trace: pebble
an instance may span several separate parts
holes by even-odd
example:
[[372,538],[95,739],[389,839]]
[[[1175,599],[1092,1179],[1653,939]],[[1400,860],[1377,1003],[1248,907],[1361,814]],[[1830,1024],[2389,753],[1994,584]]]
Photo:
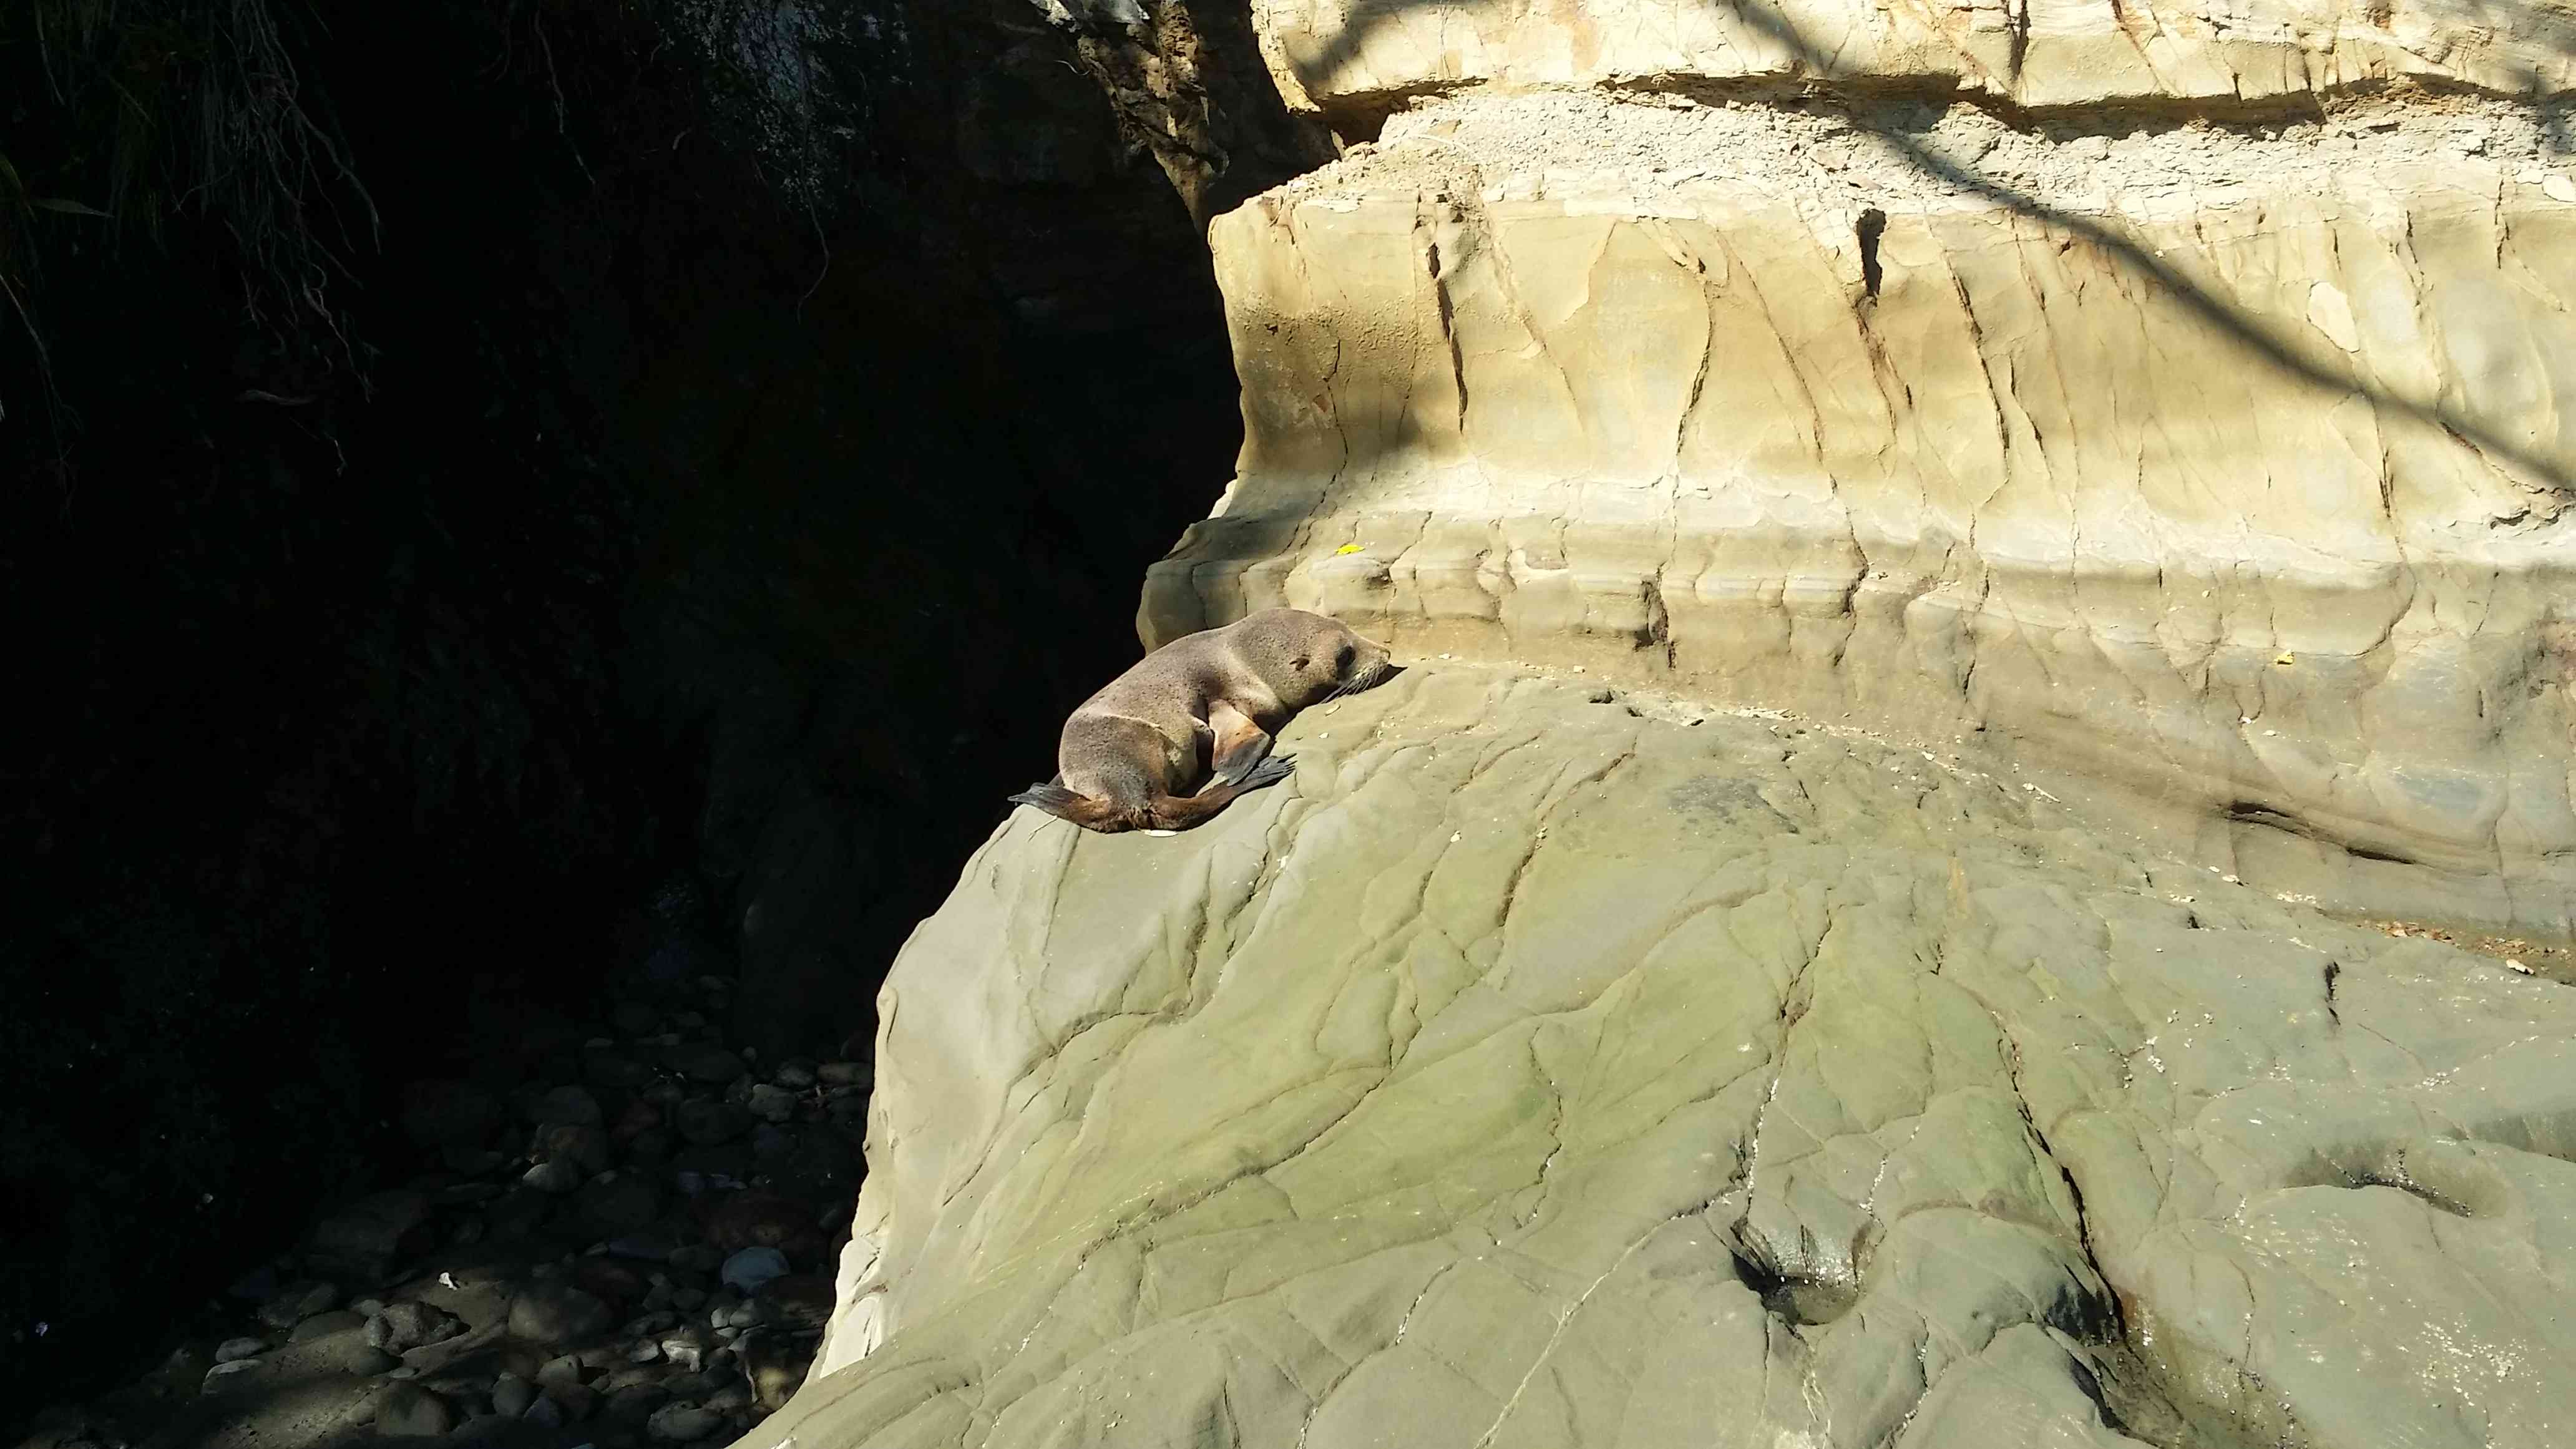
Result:
[[367,1321],[364,1335],[369,1346],[398,1355],[416,1347],[450,1338],[463,1330],[462,1321],[428,1304],[416,1302],[398,1302],[387,1306]]
[[612,1010],[611,1021],[618,1031],[629,1037],[643,1036],[652,1032],[658,1021],[658,1014],[650,1004],[627,998],[618,1002]]
[[519,1416],[526,1421],[550,1429],[559,1427],[566,1421],[566,1411],[554,1398],[541,1396],[534,1399]]
[[812,1087],[818,1079],[818,1069],[815,1063],[801,1059],[791,1059],[779,1064],[774,1073],[773,1078],[779,1086],[791,1089],[802,1089]]
[[539,1125],[556,1124],[594,1126],[604,1121],[602,1109],[596,1097],[584,1087],[573,1085],[556,1087],[544,1093],[530,1106],[530,1117]]
[[605,1129],[596,1124],[557,1123],[538,1126],[531,1141],[530,1157],[566,1160],[578,1167],[583,1177],[607,1169],[612,1163],[612,1145]]
[[251,1358],[264,1351],[269,1346],[259,1338],[245,1336],[224,1340],[214,1352],[217,1365],[229,1364]]
[[562,1345],[593,1337],[605,1332],[615,1321],[614,1311],[599,1298],[569,1284],[541,1283],[522,1291],[512,1304],[508,1320],[510,1335],[542,1345]]
[[661,1347],[655,1342],[648,1339],[636,1342],[627,1351],[628,1362],[636,1364],[650,1364],[661,1358]]
[[674,1114],[673,1123],[681,1137],[691,1144],[704,1146],[725,1142],[740,1136],[750,1128],[754,1119],[751,1112],[732,1103],[692,1100],[681,1103]]
[[672,1069],[698,1081],[716,1085],[728,1084],[745,1075],[746,1069],[742,1058],[721,1046],[704,1044],[693,1046],[677,1046],[667,1050],[665,1059]]
[[561,1158],[549,1158],[530,1167],[520,1180],[527,1186],[540,1192],[555,1195],[570,1193],[581,1185],[583,1179],[580,1169],[571,1161]]
[[558,1388],[579,1386],[582,1382],[582,1370],[578,1359],[570,1354],[547,1360],[537,1372],[535,1381],[542,1387],[550,1391]]
[[762,1082],[751,1087],[747,1104],[752,1115],[772,1124],[790,1122],[795,1115],[799,1099],[794,1092]]
[[494,1412],[514,1418],[524,1417],[539,1397],[535,1386],[528,1380],[511,1373],[503,1373],[497,1379],[491,1393]]
[[752,1147],[755,1157],[765,1159],[780,1157],[793,1150],[796,1143],[794,1135],[782,1127],[768,1123],[763,1123],[753,1130]]
[[446,1435],[456,1422],[452,1406],[441,1396],[415,1384],[404,1383],[389,1390],[378,1403],[375,1422],[380,1435],[388,1437],[437,1437]]
[[368,1316],[347,1308],[319,1313],[296,1324],[289,1336],[289,1342],[299,1344],[346,1332],[363,1330]]
[[202,1382],[201,1391],[209,1394],[217,1392],[226,1387],[229,1381],[260,1367],[255,1359],[237,1359],[230,1361],[217,1363],[208,1370]]
[[669,1405],[653,1413],[647,1420],[647,1432],[654,1438],[669,1442],[693,1442],[707,1436],[721,1424],[723,1415],[719,1411],[684,1402]]
[[867,1064],[853,1061],[834,1061],[820,1064],[815,1070],[816,1078],[824,1084],[831,1086],[864,1085],[868,1077]]
[[259,1320],[272,1328],[289,1329],[306,1319],[333,1309],[339,1298],[338,1289],[330,1283],[306,1280],[286,1287],[262,1305],[258,1313]]
[[668,1397],[658,1383],[632,1383],[607,1394],[601,1410],[611,1417],[629,1419],[646,1417]]
[[721,1281],[745,1294],[755,1293],[765,1284],[791,1271],[787,1258],[776,1247],[755,1246],[744,1248],[725,1260],[719,1274]]

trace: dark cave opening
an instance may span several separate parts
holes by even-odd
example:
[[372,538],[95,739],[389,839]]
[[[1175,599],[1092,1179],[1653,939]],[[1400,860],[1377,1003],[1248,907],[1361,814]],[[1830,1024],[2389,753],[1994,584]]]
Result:
[[[821,1051],[867,1027],[878,972],[1022,785],[1047,775],[1064,711],[1133,659],[1137,580],[1224,483],[1239,435],[1229,354],[1204,248],[1167,181],[1019,0],[946,8],[886,0],[851,35],[802,40],[834,84],[763,97],[764,70],[676,40],[653,6],[480,1],[281,21],[309,111],[328,125],[381,220],[335,193],[352,226],[323,296],[347,335],[245,313],[242,263],[255,240],[203,198],[175,197],[155,238],[76,208],[9,211],[0,265],[29,308],[0,341],[0,590],[16,623],[17,724],[0,775],[13,902],[0,929],[1,1418],[148,1364],[194,1306],[301,1229],[317,1199],[387,1171],[403,1082],[453,1068],[519,1012],[573,1009],[651,944],[647,902],[676,878],[708,902],[706,938],[741,970],[735,1028],[770,1052]],[[7,154],[26,196],[106,210],[116,158],[50,76],[64,61],[0,20],[0,70],[13,86]],[[114,63],[163,75],[212,60],[126,46]]]

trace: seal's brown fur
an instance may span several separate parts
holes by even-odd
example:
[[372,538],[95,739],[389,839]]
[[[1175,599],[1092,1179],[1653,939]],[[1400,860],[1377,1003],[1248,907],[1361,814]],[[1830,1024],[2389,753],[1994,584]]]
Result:
[[1292,609],[1271,609],[1222,627],[1188,635],[1157,649],[1074,711],[1061,734],[1058,778],[1011,797],[1096,831],[1179,830],[1201,823],[1243,793],[1287,778],[1293,757],[1269,757],[1273,733],[1299,710],[1332,697],[1370,687],[1391,673],[1386,650],[1329,618]]

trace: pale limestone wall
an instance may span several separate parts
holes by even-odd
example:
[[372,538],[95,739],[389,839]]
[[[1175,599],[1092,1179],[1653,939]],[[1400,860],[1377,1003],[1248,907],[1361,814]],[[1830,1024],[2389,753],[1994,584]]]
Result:
[[2566,90],[2576,43],[2576,13],[2559,4],[2432,0],[2311,0],[1998,0],[1877,6],[1815,0],[1407,0],[1256,0],[1255,15],[1284,92],[1330,111],[1357,101],[1477,86],[1790,80],[1937,85],[2037,109],[2174,100],[2236,106],[2402,79],[2450,82],[2518,96]]
[[[1234,486],[1148,580],[1140,622],[1148,645],[1278,602],[1335,613],[1411,652],[1525,663],[1859,722],[1929,742],[1981,732],[2027,745],[2026,762],[2207,861],[2327,903],[2559,934],[2576,906],[2570,740],[2576,670],[2576,518],[2567,514],[2576,374],[2576,186],[2512,110],[2467,108],[2429,122],[2398,106],[2304,139],[2161,130],[2087,148],[2033,141],[1964,110],[1912,128],[1538,97],[1467,100],[1399,119],[1384,144],[1222,217],[1211,233],[1243,375],[1247,437]],[[1872,296],[1858,226],[1879,213]]]

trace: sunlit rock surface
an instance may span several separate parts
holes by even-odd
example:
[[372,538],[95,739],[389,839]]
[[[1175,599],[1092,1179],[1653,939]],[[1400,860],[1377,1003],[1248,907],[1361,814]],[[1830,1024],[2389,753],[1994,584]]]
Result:
[[1466,98],[1397,118],[1383,142],[1221,217],[1211,236],[1233,323],[1248,435],[1234,485],[1148,581],[1141,622],[1149,644],[1277,602],[1330,612],[1419,653],[1569,666],[1712,700],[1800,709],[1933,744],[1986,733],[2204,863],[2331,904],[2563,936],[2576,920],[2576,810],[2569,805],[2576,666],[2576,312],[2576,184],[2533,114],[2504,104],[2377,105],[2336,123],[2257,132],[2163,125],[2116,139],[2047,140],[1963,107],[1824,113],[1547,94]]
[[2432,81],[2514,95],[2548,94],[2567,88],[2576,44],[2576,12],[2547,0],[2292,3],[2288,0],[2129,0],[2123,4],[2020,0],[1887,6],[1835,0],[1328,0],[1257,0],[1255,12],[1284,93],[1328,112],[1476,85],[1716,84],[1820,79],[1854,86],[1897,81],[2035,108],[2187,101],[2227,108],[2316,97],[2397,79]]
[[1297,775],[1179,838],[1098,837],[1024,809],[998,832],[901,956],[884,991],[868,1180],[818,1376],[745,1445],[2253,1445],[2560,1445],[2576,1427],[2576,1319],[2576,993],[2481,956],[2341,925],[2082,821],[1996,760],[1436,661],[1291,726]]

